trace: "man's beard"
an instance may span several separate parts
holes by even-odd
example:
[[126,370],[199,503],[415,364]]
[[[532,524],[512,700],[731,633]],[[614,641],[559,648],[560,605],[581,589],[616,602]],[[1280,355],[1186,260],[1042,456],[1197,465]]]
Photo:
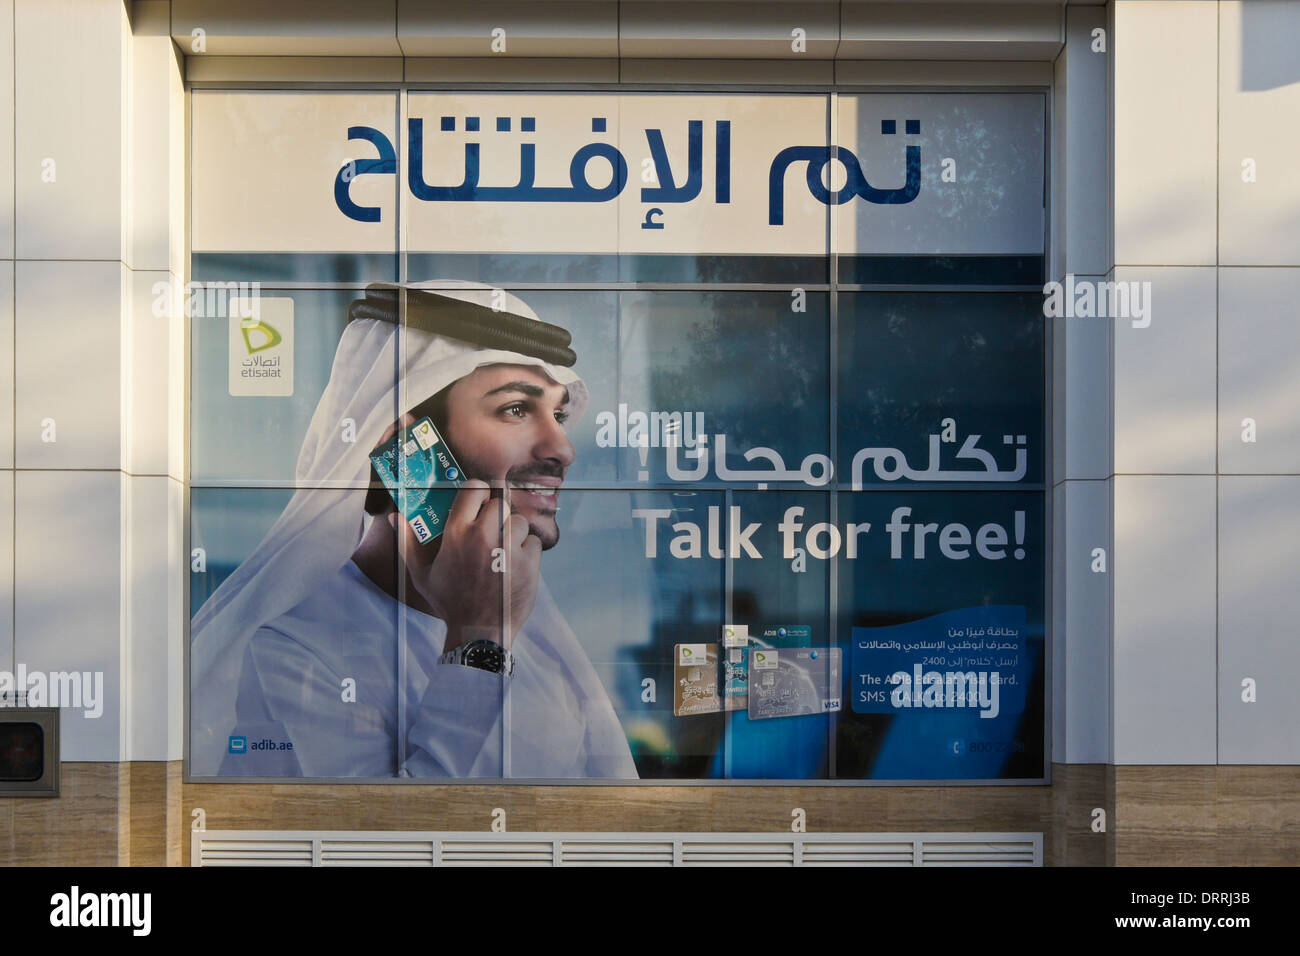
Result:
[[[533,484],[532,480],[539,477],[563,479],[563,470],[560,466],[539,462],[507,471],[505,479],[507,485],[514,486]],[[541,525],[530,517],[529,522],[529,532],[538,538],[542,545],[542,551],[550,550],[558,544],[559,536],[559,527],[555,517],[556,510],[540,512],[541,518],[550,518]],[[557,499],[559,491],[557,487]]]
[[558,544],[559,536],[559,528],[552,515],[550,527],[545,529],[538,528],[538,525],[531,521],[529,523],[530,533],[536,536],[541,542],[543,551],[549,550]]

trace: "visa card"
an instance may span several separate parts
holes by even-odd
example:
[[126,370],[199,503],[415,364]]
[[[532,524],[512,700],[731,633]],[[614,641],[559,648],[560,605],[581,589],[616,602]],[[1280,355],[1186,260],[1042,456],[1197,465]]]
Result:
[[841,709],[841,651],[839,647],[821,648],[782,648],[750,649],[749,654],[749,678],[748,711],[750,720],[835,712]]
[[427,544],[443,532],[446,517],[459,487],[465,479],[460,467],[430,419],[426,417],[405,429],[400,429],[387,444],[369,456],[378,475],[392,496],[398,510],[407,520],[421,545]]

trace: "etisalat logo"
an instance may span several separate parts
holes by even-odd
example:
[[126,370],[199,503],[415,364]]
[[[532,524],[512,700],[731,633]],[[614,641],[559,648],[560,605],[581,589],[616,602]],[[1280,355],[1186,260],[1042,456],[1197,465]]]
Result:
[[19,663],[15,673],[0,669],[0,707],[56,707],[83,710],[85,718],[94,719],[102,717],[104,672],[54,672],[28,671],[25,664]]
[[[536,143],[520,143],[519,178],[516,185],[480,185],[481,142],[464,142],[463,180],[458,186],[430,185],[424,179],[425,121],[421,117],[408,119],[408,187],[413,198],[427,202],[603,203],[618,198],[628,183],[628,161],[611,142],[592,142],[575,149],[569,164],[570,186],[536,186]],[[904,146],[903,186],[884,189],[870,184],[855,153],[842,145],[790,145],[776,152],[768,168],[768,225],[784,225],[785,174],[792,165],[806,162],[805,183],[812,197],[825,205],[841,205],[858,196],[868,203],[898,205],[913,202],[921,189],[921,146],[913,142]],[[687,120],[687,153],[684,176],[680,162],[675,172],[660,128],[644,128],[647,151],[646,172],[652,163],[657,185],[641,187],[640,201],[648,205],[642,229],[665,229],[661,205],[691,203],[704,189],[704,119]],[[375,146],[378,158],[349,160],[342,165],[333,184],[336,207],[351,220],[373,223],[381,221],[381,208],[357,205],[350,197],[350,185],[358,175],[397,174],[397,152],[387,135],[369,126],[348,127],[347,139],[365,141]],[[716,120],[713,125],[713,203],[731,203],[731,120]],[[596,158],[609,167],[609,182],[595,187],[587,179],[588,164]],[[456,133],[458,116],[441,116],[438,133]],[[591,133],[610,135],[606,117],[591,117]],[[495,132],[511,133],[514,117],[495,116]],[[839,188],[830,187],[832,162],[843,167],[844,183]],[[537,117],[519,117],[519,133],[536,133]],[[463,130],[468,133],[480,133],[481,116],[465,116]],[[921,120],[907,119],[904,123],[905,136],[920,136]],[[898,120],[881,120],[881,136],[898,134]],[[439,148],[436,133],[432,148]]]
[[293,358],[294,300],[287,296],[247,300],[232,296],[228,302],[228,391],[231,396],[289,396],[293,394]]
[[263,320],[255,318],[241,318],[240,323],[240,330],[247,352],[250,356],[274,347],[282,343],[282,335],[275,327]]
[[148,936],[151,931],[151,894],[147,892],[119,893],[83,893],[77,885],[73,885],[68,893],[57,893],[51,896],[50,926],[61,928],[98,927],[131,927],[134,936]]

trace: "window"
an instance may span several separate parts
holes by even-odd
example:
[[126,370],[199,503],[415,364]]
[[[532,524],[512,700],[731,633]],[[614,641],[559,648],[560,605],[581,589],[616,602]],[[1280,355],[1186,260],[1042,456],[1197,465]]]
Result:
[[[1044,780],[1048,502],[1044,280],[1045,94],[1035,92],[738,93],[236,90],[192,91],[190,519],[190,775],[200,778],[823,781]],[[370,455],[390,446],[400,476],[425,450],[385,432],[411,410],[430,415],[467,476],[505,480],[541,551],[535,600],[505,623],[499,590],[531,573],[508,574],[509,537],[471,558],[450,545],[399,545],[384,515],[367,515],[366,501],[438,524],[457,487],[444,470],[416,496],[388,493]],[[568,331],[576,365],[535,344],[503,348],[491,363],[430,314],[491,328],[528,315]],[[512,646],[513,665],[441,659],[470,635]],[[496,610],[448,636],[447,624],[497,582]]]

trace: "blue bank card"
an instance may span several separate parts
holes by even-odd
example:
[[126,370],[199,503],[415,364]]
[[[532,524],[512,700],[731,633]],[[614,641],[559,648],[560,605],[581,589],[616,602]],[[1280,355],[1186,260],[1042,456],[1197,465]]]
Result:
[[443,532],[446,517],[459,487],[465,479],[460,467],[431,420],[427,416],[404,430],[399,430],[388,443],[369,456],[375,470],[390,493],[400,513],[406,518],[421,545],[427,544]]

